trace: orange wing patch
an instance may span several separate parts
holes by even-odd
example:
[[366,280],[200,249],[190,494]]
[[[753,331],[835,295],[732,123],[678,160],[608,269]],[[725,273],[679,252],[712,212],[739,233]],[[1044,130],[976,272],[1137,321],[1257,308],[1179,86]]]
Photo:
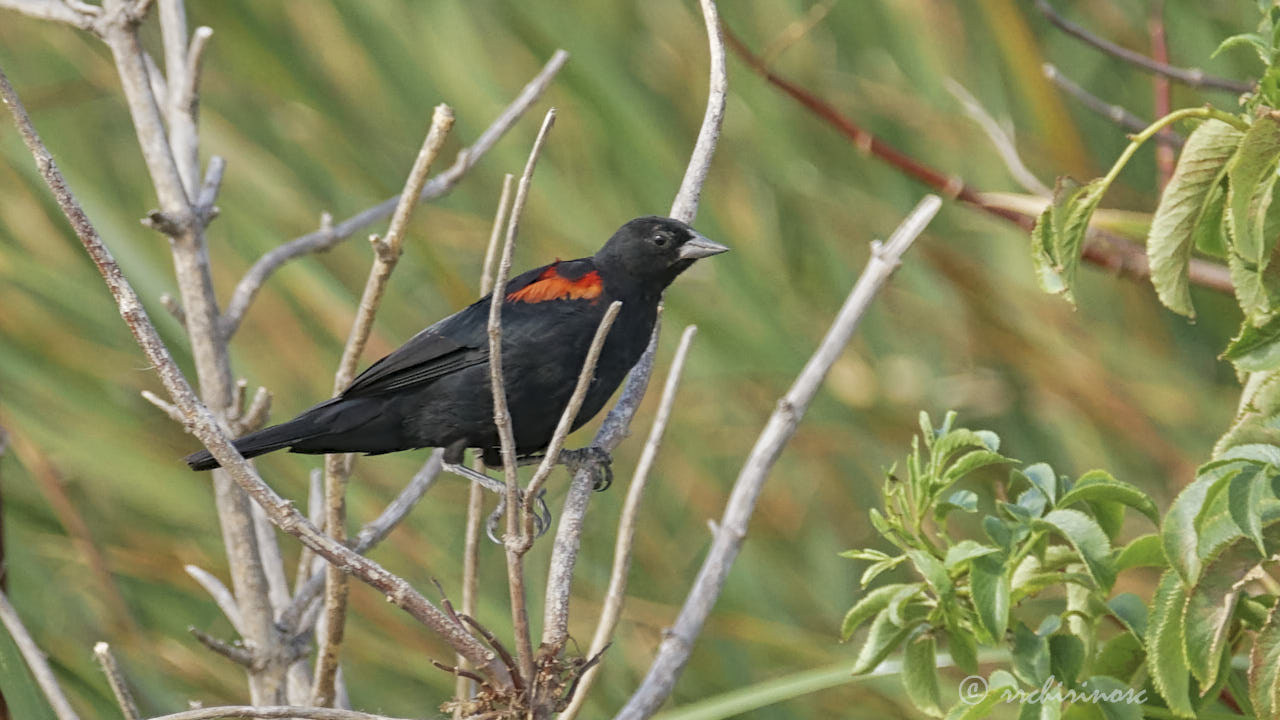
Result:
[[516,302],[535,303],[551,300],[568,299],[594,299],[600,296],[603,290],[602,281],[597,271],[591,271],[576,279],[569,279],[558,274],[556,262],[541,273],[536,280],[525,287],[506,295],[506,301]]

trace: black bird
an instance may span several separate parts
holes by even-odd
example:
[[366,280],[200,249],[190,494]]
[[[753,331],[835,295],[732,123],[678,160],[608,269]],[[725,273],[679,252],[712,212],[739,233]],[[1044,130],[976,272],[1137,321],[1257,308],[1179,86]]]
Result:
[[[589,346],[608,306],[617,299],[623,303],[604,345],[590,386],[572,428],[577,429],[598,413],[642,354],[653,330],[662,293],[671,282],[698,259],[728,251],[678,220],[650,215],[626,222],[593,257],[552,263],[520,274],[507,283],[502,311],[503,372],[518,456],[529,456],[544,450],[572,393]],[[490,300],[488,296],[423,330],[358,376],[339,396],[316,405],[291,420],[236,439],[235,446],[247,459],[280,449],[309,454],[358,452],[372,455],[428,447],[445,448],[444,462],[460,468],[465,448],[480,448],[486,466],[501,467],[499,440],[493,417],[487,330]],[[193,470],[210,470],[219,464],[206,450],[184,458]]]

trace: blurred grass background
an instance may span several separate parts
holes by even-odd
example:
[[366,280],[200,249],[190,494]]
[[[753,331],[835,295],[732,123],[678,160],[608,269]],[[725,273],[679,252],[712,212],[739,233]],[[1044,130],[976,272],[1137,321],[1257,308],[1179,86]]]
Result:
[[[1167,503],[1231,418],[1238,385],[1216,356],[1239,322],[1232,300],[1200,291],[1195,325],[1162,310],[1149,286],[1085,269],[1078,310],[1037,290],[1022,232],[962,207],[948,206],[917,245],[839,363],[766,487],[745,548],[677,690],[673,707],[771,678],[853,659],[835,636],[861,570],[835,552],[875,542],[865,510],[876,503],[881,470],[905,452],[919,410],[958,409],[963,424],[999,431],[1009,454],[1072,474],[1102,466]],[[590,253],[626,218],[667,211],[702,116],[706,81],[705,34],[690,0],[569,3],[192,0],[190,21],[215,28],[201,91],[202,160],[217,152],[229,163],[209,246],[222,298],[263,251],[316,227],[323,210],[340,219],[398,191],[436,103],[452,103],[459,119],[445,156],[477,135],[558,46],[573,54],[544,103],[561,111],[536,178],[517,253],[519,267]],[[226,576],[209,483],[178,461],[197,444],[138,395],[161,390],[7,120],[0,125],[0,419],[15,440],[3,464],[8,586],[16,604],[80,707],[96,718],[116,713],[89,650],[100,639],[116,647],[146,714],[244,700],[242,672],[199,647],[185,631],[190,624],[229,637],[230,627],[181,567],[189,562]],[[636,685],[698,566],[732,480],[764,419],[812,350],[867,257],[869,240],[886,235],[924,190],[858,151],[730,58],[729,114],[696,225],[735,250],[692,271],[669,292],[660,373],[684,323],[701,327],[644,512],[625,617],[585,718],[616,710]],[[1123,132],[1065,100],[1039,74],[1049,60],[1097,94],[1151,117],[1151,80],[1053,31],[1026,1],[845,0],[774,65],[904,151],[988,190],[1016,190],[992,148],[943,87],[950,75],[1017,128],[1021,152],[1040,177],[1100,175],[1124,145]],[[117,255],[180,361],[191,367],[181,331],[157,300],[175,287],[165,240],[137,223],[155,202],[106,47],[79,31],[0,12],[0,60],[92,219]],[[371,259],[367,244],[357,238],[331,252],[294,262],[272,277],[232,345],[236,373],[273,390],[278,421],[325,397]],[[519,172],[542,110],[534,111],[448,197],[419,209],[375,330],[365,364],[471,299],[503,172]],[[427,661],[450,656],[444,646],[376,594],[357,586],[344,665],[356,708],[430,717],[453,683]],[[374,556],[422,588],[434,576],[457,595],[466,485],[446,477]],[[616,460],[620,484],[594,498],[574,596],[574,636],[587,644],[607,580],[615,521],[656,397],[649,397]],[[1256,25],[1254,3],[1169,0],[1165,11],[1173,62],[1240,78],[1253,71],[1245,52],[1208,59],[1220,39]],[[896,679],[843,685],[752,713],[759,718],[873,717],[908,712]],[[372,518],[422,461],[425,452],[360,460],[351,493],[352,523]],[[1148,1],[1084,0],[1061,5],[1070,17],[1129,47],[1146,50]],[[723,19],[758,50],[811,9],[811,1],[725,2]],[[1150,211],[1156,198],[1152,150],[1144,149],[1104,205]],[[503,628],[506,592],[499,549],[484,545],[481,620]],[[314,459],[271,455],[259,465],[276,490],[301,501]],[[1212,101],[1230,109],[1235,98],[1174,88],[1174,107]],[[534,617],[541,617],[541,574],[550,542],[533,550]],[[1120,581],[1143,595],[1146,577]]]

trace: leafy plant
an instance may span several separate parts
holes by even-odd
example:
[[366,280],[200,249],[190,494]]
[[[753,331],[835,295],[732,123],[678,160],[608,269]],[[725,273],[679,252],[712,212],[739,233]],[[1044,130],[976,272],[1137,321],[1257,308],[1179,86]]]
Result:
[[[1161,519],[1154,501],[1140,489],[1097,469],[1072,480],[1042,463],[1010,470],[1003,481],[989,484],[971,476],[977,469],[1016,462],[1001,455],[996,434],[956,427],[952,412],[937,429],[924,413],[903,475],[890,468],[883,487],[885,511],[870,510],[871,523],[896,550],[852,549],[843,556],[870,562],[861,576],[864,588],[889,569],[908,568],[916,579],[879,585],[862,596],[846,614],[841,634],[847,640],[868,624],[852,672],[867,673],[901,648],[903,685],[916,708],[935,717],[982,717],[1003,701],[1020,700],[1022,717],[1094,716],[1195,718],[1219,702],[1250,717],[1280,718],[1280,613],[1277,609],[1277,584],[1264,570],[1280,547],[1280,447],[1254,444],[1236,446],[1202,468]],[[958,703],[944,703],[937,669],[939,644],[944,644],[956,666],[971,676],[979,675],[979,648],[1002,650],[1008,665],[986,675],[983,696],[963,693]],[[1114,590],[1118,575],[1144,566],[1164,570],[1152,598]],[[948,517],[957,511],[973,516],[971,537],[958,537],[948,530]],[[1129,510],[1155,530],[1120,543]]]

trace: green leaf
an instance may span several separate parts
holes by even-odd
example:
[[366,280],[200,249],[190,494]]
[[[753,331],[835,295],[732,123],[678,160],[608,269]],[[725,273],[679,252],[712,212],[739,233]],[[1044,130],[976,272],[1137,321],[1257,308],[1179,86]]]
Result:
[[1259,116],[1245,133],[1227,167],[1228,189],[1226,212],[1226,224],[1232,240],[1234,254],[1261,269],[1266,263],[1276,240],[1265,236],[1265,219],[1276,177],[1277,164],[1280,159],[1280,114],[1272,112]]
[[922,623],[926,610],[917,604],[907,607],[902,624],[895,623],[890,617],[889,608],[878,614],[872,622],[867,638],[860,650],[851,673],[857,675],[864,674],[874,669],[905,640],[909,633]]
[[1243,534],[1254,541],[1260,554],[1266,554],[1262,532],[1262,512],[1264,499],[1269,497],[1271,473],[1264,472],[1262,467],[1254,465],[1243,469],[1228,482],[1228,505],[1230,516]]
[[972,540],[966,539],[958,542],[947,549],[945,561],[945,567],[949,570],[953,569],[965,562],[975,558],[999,552],[999,548],[993,546],[981,544]]
[[894,595],[904,588],[910,587],[921,588],[921,583],[903,584],[886,585],[875,589],[863,596],[847,613],[842,623],[841,636],[843,641],[847,641],[862,624],[878,614],[887,607]]
[[1013,630],[1013,645],[1011,653],[1012,668],[1015,676],[1028,685],[1039,687],[1048,679],[1050,672],[1050,658],[1047,638],[1033,631],[1022,622],[1017,622]]
[[1067,509],[1058,509],[1050,512],[1041,520],[1036,521],[1037,526],[1051,529],[1062,535],[1075,549],[1085,564],[1090,574],[1102,590],[1109,590],[1115,579],[1115,570],[1111,563],[1111,546],[1106,534],[1094,519],[1077,510]]
[[1001,643],[1008,624],[1010,604],[1010,583],[1004,567],[1003,557],[994,555],[988,555],[971,559],[970,579],[973,604],[977,612],[980,625],[992,642]]
[[1262,372],[1280,368],[1280,315],[1267,320],[1262,326],[1256,326],[1246,319],[1242,324],[1239,332],[1221,355],[1222,359],[1231,360],[1238,370],[1246,372]]
[[1168,561],[1164,554],[1161,538],[1157,532],[1137,537],[1121,550],[1115,561],[1115,565],[1117,572],[1138,567],[1156,567],[1163,568],[1168,567]]
[[989,716],[993,708],[998,704],[1007,702],[1006,693],[1014,691],[1018,688],[1016,679],[1006,670],[994,670],[984,682],[979,682],[968,679],[960,685],[960,701],[947,712],[946,720],[980,720]]
[[26,720],[56,720],[55,714],[36,682],[7,629],[4,625],[0,623],[0,695],[7,704],[10,717]]
[[1189,136],[1155,212],[1147,242],[1153,284],[1161,301],[1172,310],[1189,317],[1195,316],[1189,290],[1188,270],[1196,231],[1211,213],[1211,197],[1227,170],[1228,163],[1244,135],[1226,122],[1209,120],[1198,126]]
[[1115,540],[1123,528],[1125,513],[1125,505],[1117,502],[1098,500],[1087,502],[1089,513],[1102,529],[1109,540]]
[[916,569],[940,598],[946,598],[952,594],[952,583],[946,568],[939,560],[929,553],[918,550],[909,550],[905,553],[910,557]]
[[1257,634],[1250,654],[1249,681],[1249,695],[1258,718],[1275,718],[1280,715],[1280,600],[1278,600],[1269,613],[1266,623]]
[[1198,548],[1199,534],[1196,525],[1196,520],[1211,489],[1237,471],[1233,468],[1221,466],[1201,470],[1197,478],[1183,489],[1173,501],[1161,527],[1161,536],[1165,554],[1172,568],[1177,571],[1184,583],[1188,585],[1194,584],[1200,573],[1202,565]]
[[1225,181],[1212,189],[1205,204],[1203,213],[1193,232],[1194,247],[1201,252],[1220,259],[1227,259],[1230,253],[1229,242],[1225,227],[1225,210],[1226,194]]
[[1014,462],[996,452],[986,449],[980,449],[971,451],[959,457],[945,472],[944,479],[948,482],[953,482],[962,478],[966,475],[983,467],[1001,463]]
[[934,513],[935,521],[941,524],[949,512],[953,510],[959,510],[972,513],[977,511],[978,496],[971,490],[959,490],[949,495],[946,499],[939,502],[935,507]]
[[1083,644],[1079,638],[1074,635],[1064,634],[1056,634],[1049,637],[1049,652],[1052,677],[1069,687],[1075,683],[1084,665],[1085,660]]
[[[1115,677],[1124,681],[1131,681],[1146,660],[1146,650],[1144,644],[1131,633],[1121,633],[1114,636],[1103,645],[1092,667],[1097,674]],[[1187,674],[1185,668],[1182,673]]]
[[877,577],[881,574],[895,567],[903,562],[907,559],[905,555],[893,557],[878,561],[868,566],[860,578],[860,585],[865,588]]
[[1040,490],[1048,500],[1050,505],[1056,504],[1058,496],[1058,479],[1051,466],[1045,463],[1036,463],[1024,469],[1022,474],[1032,485]]
[[1052,203],[1041,216],[1032,232],[1032,250],[1037,272],[1043,288],[1048,292],[1062,295],[1069,301],[1074,302],[1072,291],[1089,222],[1107,187],[1101,178],[1082,185],[1070,178],[1060,178],[1056,184]]
[[936,663],[936,641],[932,634],[926,631],[917,633],[907,642],[903,659],[902,681],[908,697],[919,710],[928,715],[935,717],[942,717],[941,700]]
[[1182,612],[1186,599],[1178,573],[1169,569],[1162,576],[1153,599],[1146,644],[1147,665],[1156,688],[1176,716],[1183,718],[1195,718],[1195,711],[1191,702],[1189,671],[1184,653],[1184,625]]
[[1140,640],[1144,640],[1147,627],[1148,614],[1146,603],[1136,595],[1131,593],[1121,593],[1107,601],[1107,606],[1113,616],[1120,620],[1125,627]]
[[1103,470],[1094,470],[1084,474],[1058,502],[1058,507],[1064,508],[1081,501],[1107,501],[1120,503],[1138,510],[1155,524],[1159,525],[1159,512],[1153,500],[1145,493],[1135,486],[1116,479]]
[[[1183,615],[1185,656],[1192,673],[1204,688],[1216,683],[1237,602],[1242,591],[1241,582],[1265,557],[1249,538],[1240,537],[1220,547],[1208,560],[1205,569],[1196,585],[1188,593]],[[1268,534],[1273,536],[1278,525],[1272,525]]]
[[1086,693],[1099,693],[1098,706],[1106,720],[1142,720],[1144,703],[1138,701],[1142,690],[1131,687],[1114,678],[1096,675],[1089,678],[1084,687]]
[[964,628],[953,628],[949,626],[947,630],[948,650],[957,668],[971,675],[977,673],[979,668],[977,652],[977,642],[973,633]]

